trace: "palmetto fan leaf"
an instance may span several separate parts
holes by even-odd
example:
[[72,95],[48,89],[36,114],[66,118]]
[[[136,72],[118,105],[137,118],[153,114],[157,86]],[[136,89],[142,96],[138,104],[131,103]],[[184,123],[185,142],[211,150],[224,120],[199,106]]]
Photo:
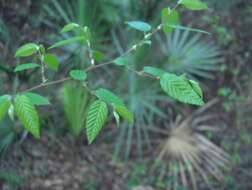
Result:
[[213,73],[219,69],[219,64],[223,62],[223,58],[221,57],[221,53],[219,49],[211,42],[206,42],[201,40],[201,34],[193,34],[192,36],[190,31],[184,31],[176,30],[173,34],[167,37],[167,44],[165,48],[163,48],[163,53],[165,53],[167,57],[164,67],[168,70],[172,72],[176,72],[177,74],[181,74],[185,73],[193,77],[197,77],[209,79],[214,79]]
[[225,0],[207,0],[207,2],[206,0],[207,4],[215,10],[221,11],[223,13],[229,13],[227,12],[231,10],[230,9],[242,2],[242,0],[227,0],[229,1]]
[[[102,52],[107,52],[111,48],[108,42],[105,47],[103,41],[109,41],[108,35],[104,35],[109,31],[110,27],[109,22],[106,18],[106,13],[103,8],[106,6],[110,7],[109,13],[114,13],[118,10],[112,5],[106,1],[100,0],[95,1],[85,0],[71,0],[73,1],[65,0],[54,0],[44,3],[43,6],[44,17],[42,21],[47,26],[56,30],[60,31],[64,25],[74,22],[82,26],[86,26],[90,29],[91,37],[90,39],[92,48],[94,50],[98,50],[98,49]],[[61,56],[61,59],[66,60],[72,63],[76,64],[80,63],[81,66],[88,62],[87,59],[82,59],[88,55],[88,48],[80,43],[74,43],[67,46],[61,47],[65,52],[64,56]],[[62,33],[58,35],[49,36],[49,40],[53,42],[59,41],[63,39],[68,39],[74,35],[78,36],[80,34],[78,30],[67,33]],[[115,16],[112,18],[116,18]]]
[[10,126],[10,125],[14,124],[9,120],[4,120],[1,122],[0,129],[0,155],[7,150],[9,146],[13,143],[15,139],[17,134],[16,133]]
[[64,108],[65,116],[68,122],[68,125],[71,133],[76,137],[80,135],[81,131],[85,126],[85,120],[89,104],[90,104],[91,100],[91,99],[88,94],[88,91],[82,86],[78,84],[72,83],[66,83],[62,88],[60,91],[60,97],[59,97],[63,104]]
[[[104,9],[109,7],[110,15],[113,14],[115,15],[118,10],[113,6],[115,5],[100,0],[96,1],[80,0],[74,0],[70,1],[66,0],[53,0],[43,5],[44,15],[45,13],[45,19],[43,19],[43,22],[50,27],[58,29],[62,27],[55,24],[55,20],[57,21],[56,23],[62,22],[66,24],[73,22],[80,24],[82,26],[88,26],[91,30],[92,33],[95,37],[95,41],[99,41],[102,40],[101,37],[109,28],[108,24],[104,25],[102,23],[104,22],[109,23],[110,21],[107,17],[108,13]],[[54,20],[54,22],[51,21]],[[112,17],[115,18],[117,17]]]
[[128,160],[130,155],[134,152],[137,156],[142,157],[143,155],[143,149],[147,147],[151,147],[150,131],[145,126],[153,126],[155,117],[157,116],[162,118],[166,118],[167,114],[158,107],[156,103],[159,100],[166,101],[166,102],[170,100],[165,96],[159,95],[160,88],[154,84],[149,84],[148,88],[145,88],[146,85],[143,85],[143,81],[139,80],[132,72],[130,76],[131,78],[131,82],[129,85],[131,96],[122,95],[130,109],[134,114],[135,120],[134,125],[130,125],[126,124],[120,127],[118,136],[117,140],[115,144],[115,150],[114,155],[117,159],[120,155],[124,156],[124,160]]
[[[166,180],[167,188],[170,189],[176,190],[180,187],[197,190],[197,181],[199,177],[203,179],[206,184],[209,185],[209,177],[213,177],[220,181],[224,178],[222,169],[228,166],[229,162],[229,156],[226,152],[216,145],[203,135],[200,131],[205,130],[213,129],[213,126],[208,126],[202,123],[209,120],[210,116],[195,115],[194,113],[183,120],[174,123],[169,136],[166,141],[161,144],[161,148],[156,160],[154,167],[154,172],[158,167],[159,178],[162,180]],[[200,109],[195,113],[203,113],[202,112],[209,104],[204,107]]]

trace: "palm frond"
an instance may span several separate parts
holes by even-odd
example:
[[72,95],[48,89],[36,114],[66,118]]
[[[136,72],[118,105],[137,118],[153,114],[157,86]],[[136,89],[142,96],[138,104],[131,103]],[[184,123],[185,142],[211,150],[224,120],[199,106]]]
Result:
[[[192,115],[178,122],[174,123],[169,136],[160,146],[160,151],[157,157],[156,162],[154,166],[155,171],[158,167],[159,172],[159,176],[162,180],[169,179],[167,183],[168,188],[176,190],[178,187],[182,187],[196,190],[199,178],[202,178],[206,184],[210,186],[209,179],[211,177],[213,177],[220,181],[224,179],[223,169],[229,165],[229,161],[230,159],[228,153],[227,153],[207,138],[202,134],[202,130],[207,130],[211,129],[211,126],[207,126],[201,123],[208,120],[212,117],[205,117],[203,120],[198,114],[204,110],[197,110],[197,116]],[[167,167],[166,173],[161,172],[161,170],[164,166]],[[194,121],[200,119],[196,122]]]
[[[153,126],[155,121],[156,117],[164,118],[168,117],[166,113],[157,105],[157,101],[165,98],[159,95],[160,89],[154,85],[149,84],[148,89],[144,84],[143,86],[143,81],[136,77],[131,72],[130,75],[133,75],[128,85],[130,96],[124,94],[122,96],[128,104],[130,110],[134,113],[135,117],[135,123],[133,126],[125,124],[120,128],[119,133],[117,140],[115,144],[115,156],[117,157],[123,154],[125,161],[129,158],[130,154],[133,153],[133,150],[137,150],[136,153],[140,158],[142,155],[144,147],[145,148],[151,147],[150,134],[150,130],[145,126]],[[166,102],[170,100],[166,98]]]
[[206,42],[202,41],[199,34],[191,35],[191,32],[185,31],[175,30],[175,32],[167,38],[166,53],[167,58],[164,63],[164,67],[168,70],[180,74],[186,73],[192,77],[197,78],[195,77],[210,79],[214,79],[214,72],[219,71],[219,64],[222,63],[223,59],[221,56],[221,51],[211,42]]
[[14,129],[13,127],[9,127],[14,124],[10,121],[10,120],[6,118],[7,119],[4,119],[0,126],[0,155],[4,153],[9,147],[16,139],[17,135],[17,133]]
[[64,85],[60,91],[60,100],[62,101],[64,108],[65,115],[68,122],[68,125],[71,133],[76,136],[80,136],[79,135],[81,131],[85,126],[85,116],[87,113],[88,106],[90,103],[90,98],[87,90],[82,86],[78,84],[68,83]]

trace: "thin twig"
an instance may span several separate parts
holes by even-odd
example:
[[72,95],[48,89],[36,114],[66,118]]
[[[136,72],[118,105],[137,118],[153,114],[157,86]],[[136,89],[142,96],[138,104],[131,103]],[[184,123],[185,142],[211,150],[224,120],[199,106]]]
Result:
[[44,56],[39,49],[39,56],[41,67],[41,75],[42,83],[45,83],[46,82],[45,71]]
[[44,87],[52,85],[57,84],[70,80],[70,77],[65,77],[67,78],[63,78],[58,80],[48,82],[42,83],[33,87],[27,89],[23,91],[22,92],[22,93],[31,91]]
[[95,65],[95,61],[93,55],[92,49],[91,48],[91,44],[89,40],[87,40],[88,50],[90,60],[91,64],[91,65]]
[[[116,59],[127,56],[128,55],[132,52],[136,50],[139,46],[141,46],[146,39],[151,37],[152,36],[160,30],[162,29],[163,25],[164,24],[160,24],[156,29],[149,33],[144,36],[144,39],[143,39],[138,43],[134,45],[126,51],[123,54],[116,58],[106,62],[96,65],[92,65],[85,69],[86,72],[88,72],[92,70],[94,70],[113,63]],[[39,89],[40,88],[52,85],[61,83],[67,81],[71,79],[70,77],[66,77],[64,78],[49,82],[45,82],[30,88],[24,90],[21,92],[27,92]],[[144,76],[148,77],[153,78],[152,76],[145,74],[141,71],[135,71],[134,69],[130,69],[131,71],[134,70],[135,73],[140,76]]]

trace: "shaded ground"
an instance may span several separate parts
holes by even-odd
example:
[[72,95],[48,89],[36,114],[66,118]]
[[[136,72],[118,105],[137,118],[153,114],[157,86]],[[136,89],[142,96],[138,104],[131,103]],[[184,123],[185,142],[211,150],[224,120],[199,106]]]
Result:
[[[11,148],[14,151],[5,158],[6,162],[1,163],[3,170],[10,171],[17,171],[17,173],[25,178],[24,184],[21,189],[30,190],[68,190],[66,189],[78,190],[85,189],[90,190],[94,189],[101,190],[121,190],[128,189],[132,180],[132,173],[134,169],[133,164],[132,166],[133,159],[129,162],[124,164],[121,162],[112,162],[112,150],[110,145],[102,144],[95,144],[91,146],[87,146],[82,144],[78,144],[74,145],[67,137],[54,138],[49,135],[44,135],[40,141],[27,140],[21,147],[16,146]],[[252,186],[252,155],[251,150],[252,146],[245,143],[243,143],[240,150],[241,158],[241,162],[234,167],[231,173],[235,180],[235,183],[240,184],[240,190],[249,190]],[[238,140],[237,138],[235,130],[227,130],[228,136],[224,141],[231,143]],[[139,177],[141,183],[148,185],[147,177],[151,177],[148,173],[144,173],[143,177]],[[223,182],[218,182],[215,189],[229,189],[226,183],[221,186],[226,185],[226,188],[219,188],[221,183]],[[252,133],[252,130],[248,131]]]
[[[11,163],[7,161],[5,165],[5,168],[16,170],[18,168],[19,172],[17,172],[27,180],[23,188],[24,189],[36,190],[51,189],[77,189],[75,190],[84,189],[122,189],[123,181],[127,174],[127,169],[122,165],[117,165],[110,160],[112,160],[109,151],[111,151],[107,145],[92,146],[88,147],[80,144],[73,146],[71,142],[66,138],[56,139],[55,141],[54,137],[47,137],[43,136],[40,142],[29,141],[19,147],[14,148],[13,154],[10,155]],[[12,159],[14,155],[15,159]]]

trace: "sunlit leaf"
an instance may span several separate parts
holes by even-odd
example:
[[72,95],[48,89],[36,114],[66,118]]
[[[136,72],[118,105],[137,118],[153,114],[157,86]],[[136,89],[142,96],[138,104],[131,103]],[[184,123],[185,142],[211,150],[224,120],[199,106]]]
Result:
[[96,90],[95,89],[94,93],[99,99],[107,103],[112,104],[121,105],[123,106],[124,104],[122,100],[120,98],[110,91],[102,88],[100,88]]
[[184,5],[187,9],[194,10],[203,10],[208,9],[208,8],[207,4],[199,0],[179,0],[178,3],[179,4],[180,4]]
[[73,37],[66,40],[63,40],[56,43],[48,48],[49,49],[51,49],[64,46],[74,43],[80,42],[84,42],[86,39],[85,37],[81,36],[76,36],[78,37]]
[[148,74],[152,75],[156,77],[160,77],[159,78],[167,71],[165,71],[161,69],[149,66],[145,66],[143,69],[144,72]]
[[125,23],[129,24],[127,25],[132,28],[143,32],[147,32],[151,30],[151,25],[148,24],[148,23],[140,21],[130,21]]
[[128,59],[123,57],[118,57],[120,58],[117,58],[112,62],[116,65],[122,66],[129,65],[129,60]]
[[103,53],[99,51],[93,50],[92,52],[94,60],[100,62],[98,61],[102,61],[104,58],[104,54]]
[[189,80],[190,83],[194,91],[202,98],[203,98],[203,92],[199,85],[199,83],[195,81],[191,80]]
[[39,46],[37,44],[33,43],[28,43],[18,48],[15,54],[15,57],[25,57],[30,56],[37,52],[39,50]]
[[65,33],[73,30],[80,27],[81,26],[75,23],[70,23],[66,25],[65,25],[61,31],[61,33]]
[[34,105],[50,105],[50,103],[48,99],[48,98],[42,96],[38,94],[30,92],[26,93],[23,94],[29,98],[31,103]]
[[95,139],[101,130],[106,121],[108,113],[108,109],[106,103],[102,101],[98,100],[96,100],[90,105],[87,116],[86,124],[86,128],[88,143],[91,144]]
[[9,95],[2,95],[4,96],[0,96],[0,121],[4,118],[7,113],[9,108],[11,104],[10,97]]
[[70,77],[73,79],[83,81],[87,78],[87,73],[85,71],[81,70],[71,70],[70,73]]
[[26,64],[21,64],[17,66],[14,70],[15,72],[19,72],[25,70],[36,68],[41,66],[39,64],[31,63],[24,63]]
[[45,54],[44,59],[45,64],[49,67],[48,68],[54,71],[57,71],[59,66],[59,61],[58,63],[57,57],[52,54]]
[[168,6],[168,8],[163,9],[161,13],[161,16],[162,24],[164,24],[164,27],[163,28],[165,33],[169,33],[173,31],[173,28],[168,26],[170,25],[174,25],[178,24],[179,20],[179,15],[176,10],[171,10]]
[[133,113],[128,110],[125,106],[118,105],[114,105],[114,109],[120,116],[126,120],[131,124],[135,123],[134,122],[134,117]]
[[15,99],[15,101],[14,110],[19,120],[23,125],[26,130],[32,134],[35,138],[39,138],[40,136],[39,117],[37,112],[34,106],[28,97],[24,95],[17,95]]
[[205,104],[202,98],[198,92],[198,90],[195,91],[195,90],[189,82],[183,77],[175,75],[175,74],[166,73],[161,77],[160,84],[161,86],[164,91],[165,92],[172,98],[181,102],[191,104],[200,106]]

